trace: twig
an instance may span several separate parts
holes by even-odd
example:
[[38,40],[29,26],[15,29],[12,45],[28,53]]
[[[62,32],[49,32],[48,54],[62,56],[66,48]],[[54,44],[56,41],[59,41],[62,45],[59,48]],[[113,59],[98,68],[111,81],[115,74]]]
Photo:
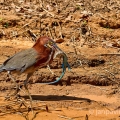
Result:
[[108,53],[104,54],[100,54],[95,56],[100,56],[111,55],[118,55],[119,57],[120,53]]
[[42,26],[41,21],[41,17],[39,18],[40,30],[40,36],[42,36]]
[[20,115],[26,119],[27,120],[33,120],[37,117],[35,116],[40,112],[36,112],[31,119],[28,117],[28,113],[26,114],[22,114],[24,113],[20,112]]
[[100,88],[98,89],[103,90],[106,92],[106,90],[107,89],[96,86],[88,84],[85,85],[96,88]]
[[[108,70],[104,70],[107,72],[113,76],[115,77],[113,78],[116,78],[114,74]],[[111,81],[117,83],[119,86],[120,83],[114,80],[110,79]]]
[[42,7],[43,10],[53,17],[55,17],[55,15],[51,13],[44,8]]
[[31,30],[27,30],[27,31],[32,38],[35,43],[37,37]]
[[55,73],[51,70],[49,65],[47,65],[47,69],[53,74]]
[[52,39],[54,39],[53,35],[52,34],[51,30],[48,26],[47,28]]
[[76,55],[78,55],[77,51],[75,47],[75,43],[74,45],[75,41],[75,36],[74,36],[70,39],[72,39],[73,45],[74,50]]
[[58,115],[59,117],[70,120],[74,120],[73,119],[62,115]]
[[56,29],[55,25],[53,28],[56,38],[57,38]]
[[86,113],[85,120],[88,120],[88,115]]
[[58,23],[58,24],[60,28],[60,35],[63,40],[62,32],[62,28],[59,22]]
[[23,28],[29,25],[34,22],[35,22],[40,18],[36,19],[35,19],[31,22],[26,24],[17,31],[19,31]]

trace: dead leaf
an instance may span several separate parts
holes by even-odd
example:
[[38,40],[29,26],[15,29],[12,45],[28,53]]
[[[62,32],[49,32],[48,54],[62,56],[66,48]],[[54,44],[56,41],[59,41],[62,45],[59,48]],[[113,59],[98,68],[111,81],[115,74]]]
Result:
[[63,43],[64,41],[64,39],[59,39],[54,42],[58,43]]

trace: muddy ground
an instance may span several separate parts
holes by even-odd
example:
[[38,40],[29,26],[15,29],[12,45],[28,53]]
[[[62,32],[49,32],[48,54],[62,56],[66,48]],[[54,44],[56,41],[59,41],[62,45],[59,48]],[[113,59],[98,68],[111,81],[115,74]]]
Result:
[[[120,97],[119,93],[120,67],[120,1],[118,0],[99,0],[101,1],[93,0],[92,1],[86,0],[87,1],[79,0],[66,0],[63,2],[62,0],[48,1],[49,0],[41,1],[33,0],[9,1],[1,0],[0,3],[0,65],[8,58],[19,51],[32,47],[38,37],[43,36],[49,36],[55,40],[59,40],[58,46],[67,54],[69,63],[71,67],[71,70],[67,70],[64,76],[61,81],[53,85],[49,85],[39,84],[41,83],[54,81],[61,73],[61,66],[62,62],[61,58],[56,58],[50,66],[50,67],[54,74],[49,71],[46,66],[36,71],[30,79],[28,86],[33,99],[33,107],[36,114],[33,119],[38,120],[65,120],[63,119],[72,120],[120,120]],[[30,109],[23,106],[19,109],[18,106],[21,104],[20,99],[5,100],[5,96],[10,92],[14,92],[15,88],[13,82],[9,78],[6,73],[0,73],[0,120],[28,120],[32,118],[32,112],[27,113]],[[30,106],[28,96],[24,92],[24,88],[21,88],[20,94],[21,98],[27,106]],[[20,76],[13,75],[16,80],[16,82],[22,86],[26,76],[27,75],[23,74]]]

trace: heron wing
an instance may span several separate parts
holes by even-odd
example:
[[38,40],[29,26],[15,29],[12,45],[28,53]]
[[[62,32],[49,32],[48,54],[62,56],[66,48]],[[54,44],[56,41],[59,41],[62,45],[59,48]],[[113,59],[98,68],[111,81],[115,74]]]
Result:
[[19,52],[13,56],[7,59],[0,68],[2,72],[3,71],[5,70],[10,71],[15,70],[23,72],[23,71],[37,62],[36,55],[37,57],[38,53],[35,49],[31,48],[30,49],[24,50],[20,52]]

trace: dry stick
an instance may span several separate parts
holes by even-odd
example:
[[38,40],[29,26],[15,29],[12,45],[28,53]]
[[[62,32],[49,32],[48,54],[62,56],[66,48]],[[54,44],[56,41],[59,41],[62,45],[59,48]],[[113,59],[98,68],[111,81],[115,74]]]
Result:
[[18,36],[21,34],[23,34],[28,31],[26,30],[21,33],[14,36],[10,37],[11,38]]
[[78,55],[77,51],[74,44],[75,42],[75,36],[72,37],[73,47],[76,55]]
[[11,114],[15,113],[15,111],[13,112],[6,112],[0,115],[1,116],[8,115],[6,114]]
[[[25,115],[24,116],[23,112],[20,112],[21,117],[22,116],[27,120],[29,120],[28,114],[29,112]],[[31,120],[35,119],[37,114],[40,112],[36,112],[32,118]],[[42,109],[40,109],[40,110],[44,110]],[[39,109],[38,109],[38,110],[39,110]]]
[[49,32],[52,39],[54,39],[53,35],[52,34],[51,29],[48,27],[50,26],[47,27]]
[[[41,30],[42,26],[41,21],[41,16],[39,16],[39,20],[40,28],[40,36],[42,36],[42,28]],[[40,9],[42,5],[41,4],[43,3],[41,2],[43,1],[39,0],[39,7]]]
[[27,104],[26,106],[25,101],[21,101],[23,102],[20,104],[18,109],[19,109],[23,106],[22,105],[26,108],[28,109]]
[[74,120],[73,119],[62,115],[58,115],[59,117],[70,120]]
[[75,46],[77,46],[73,43],[75,43],[75,36],[71,37],[73,44],[73,46],[75,53],[77,61],[78,61],[79,61],[79,62],[82,67],[82,62],[79,60],[78,60],[79,58],[78,59],[78,54],[77,50]]
[[58,24],[60,28],[60,35],[61,39],[63,39],[62,34],[62,28],[59,22],[58,23]]
[[37,114],[40,112],[36,112],[32,119],[31,120],[35,119]]
[[[31,22],[26,24],[17,31],[19,31],[23,28],[29,25],[34,22],[36,22],[36,19]],[[37,21],[39,19],[38,17]]]
[[57,7],[56,6],[58,12],[58,0],[56,0],[55,3]]
[[[114,74],[108,70],[104,70],[109,73],[113,76],[115,77],[113,78],[116,78]],[[110,79],[111,81],[117,83],[119,86],[120,83],[114,80]]]
[[31,30],[29,30],[27,31],[32,38],[32,39],[35,43],[37,37]]
[[[114,74],[108,70],[104,69],[101,70],[105,70],[105,71],[113,76],[115,77],[113,78],[116,78]],[[114,80],[110,79],[109,80],[115,83],[117,83],[118,87],[118,91],[119,89],[119,87],[120,83]]]
[[[99,90],[105,90],[103,91],[107,90],[102,88],[101,87],[95,86],[93,86],[89,84],[86,85],[94,87],[97,88],[101,89]],[[114,74],[107,70],[103,69],[102,70],[104,70],[109,73],[115,77]],[[110,79],[111,81],[117,83],[119,86],[120,83],[119,83],[115,81]],[[88,69],[86,69],[83,67],[86,71]],[[99,70],[101,71],[101,69]],[[91,73],[92,73],[92,72],[91,71]],[[99,76],[99,73],[98,74]]]
[[42,36],[42,26],[41,21],[41,17],[39,18],[40,30],[40,36]]
[[[17,31],[17,32],[21,30],[25,27],[34,22],[36,22],[36,20],[34,20],[31,22],[26,24]],[[29,30],[26,30],[21,33],[11,37],[9,38],[15,37],[21,34],[23,34],[28,37],[25,33],[25,32]]]
[[[84,39],[82,35],[81,28],[79,28],[80,39],[82,39],[80,40]],[[83,43],[80,45],[82,48],[85,42],[84,40],[84,43]]]
[[45,33],[47,37],[48,35],[49,37],[49,33],[46,31],[48,30],[47,28]]
[[[13,101],[12,102],[6,105],[4,105],[0,106],[0,107],[4,107],[8,105],[13,105],[11,106],[17,105],[17,102],[20,102],[18,101]],[[21,102],[23,103],[23,100],[20,101]]]
[[[113,72],[113,73],[108,70],[104,68],[102,70],[105,70],[107,73],[109,73],[110,75],[114,76],[114,78],[116,78]],[[114,80],[110,79],[113,82],[117,83],[119,85],[120,83]],[[100,69],[101,70],[101,69]]]
[[44,8],[42,8],[42,9],[53,17],[55,17],[55,15],[51,13]]
[[119,57],[120,53],[108,53],[104,54],[100,54],[95,56],[100,56],[111,55],[118,55]]
[[88,115],[86,113],[85,120],[88,120]]
[[[111,75],[114,76],[114,78],[116,78],[115,75],[111,72],[109,70],[103,69],[102,70],[105,70],[107,73],[110,73]],[[120,83],[116,81],[111,79],[110,80],[113,82],[117,83],[119,85]],[[98,73],[98,75],[100,74]],[[100,69],[101,70],[101,69]]]
[[29,120],[28,113],[25,115],[21,112],[21,114],[20,115],[26,119],[24,120]]
[[[24,33],[26,32],[22,33],[30,40],[29,36]],[[26,31],[28,31],[27,29]]]
[[[20,109],[22,105],[24,105],[25,109],[26,107],[28,112],[28,107],[27,106],[23,100],[21,100],[20,106],[17,107],[19,107],[18,110],[12,108],[14,107],[11,108],[14,110],[14,113],[18,112]],[[17,103],[18,101],[13,102],[15,103],[9,103],[8,105],[0,106],[0,107],[4,107],[11,106],[19,105]],[[6,114],[10,114],[6,112],[1,111],[5,114],[1,114],[3,115]]]
[[56,38],[57,38],[56,29],[55,25],[53,28]]
[[1,16],[3,14],[1,10],[0,9]]
[[[5,107],[4,110],[6,110],[6,111],[1,110],[2,112],[2,114],[0,116],[3,116],[7,114],[16,113],[17,111],[17,110],[13,108],[9,109],[10,111],[11,112],[7,112],[7,111]],[[7,107],[7,106],[6,105],[6,107]],[[9,107],[9,106],[8,105],[8,107]]]
[[4,30],[1,30],[3,35],[5,35],[5,34]]
[[55,15],[51,13],[47,10],[45,9],[43,5],[43,1],[40,0],[39,2],[39,6],[41,2],[41,6],[40,7],[46,12],[53,17],[55,17]]
[[[20,30],[34,22],[36,22],[38,19],[39,21],[39,17],[37,20],[36,19],[31,22],[26,24],[17,31],[17,32],[20,31]],[[15,37],[21,34],[23,34],[27,37],[30,38],[24,33],[30,30],[26,30],[22,32],[22,33],[15,35],[9,38]],[[34,36],[37,36],[34,34],[33,32]]]
[[101,90],[105,91],[106,93],[106,90],[107,89],[96,86],[90,84],[86,84],[86,85],[91,87],[98,88]]
[[75,29],[73,33],[73,44],[76,45],[77,41],[76,43],[75,36],[76,34],[78,29]]
[[[4,112],[2,111],[3,114],[0,115],[1,116],[5,116],[3,115],[10,114],[17,113],[18,115],[18,113],[24,117],[25,117],[23,113],[24,112],[28,111],[27,112],[28,115],[29,112],[27,108],[27,111],[24,107],[21,111],[19,109],[15,110],[17,109],[12,109],[15,111],[7,112],[8,111]],[[36,112],[31,120],[33,120],[39,112]],[[41,109],[35,109],[38,110],[45,111],[47,110]],[[25,107],[27,106],[25,105],[24,105]],[[28,118],[28,120],[29,120],[29,119]]]
[[53,74],[56,74],[51,70],[49,65],[47,65],[47,69]]
[[23,113],[19,114],[27,120],[34,120],[36,117],[36,115],[40,112],[36,112],[32,118],[30,119],[29,119],[28,114],[28,112],[25,116]]

